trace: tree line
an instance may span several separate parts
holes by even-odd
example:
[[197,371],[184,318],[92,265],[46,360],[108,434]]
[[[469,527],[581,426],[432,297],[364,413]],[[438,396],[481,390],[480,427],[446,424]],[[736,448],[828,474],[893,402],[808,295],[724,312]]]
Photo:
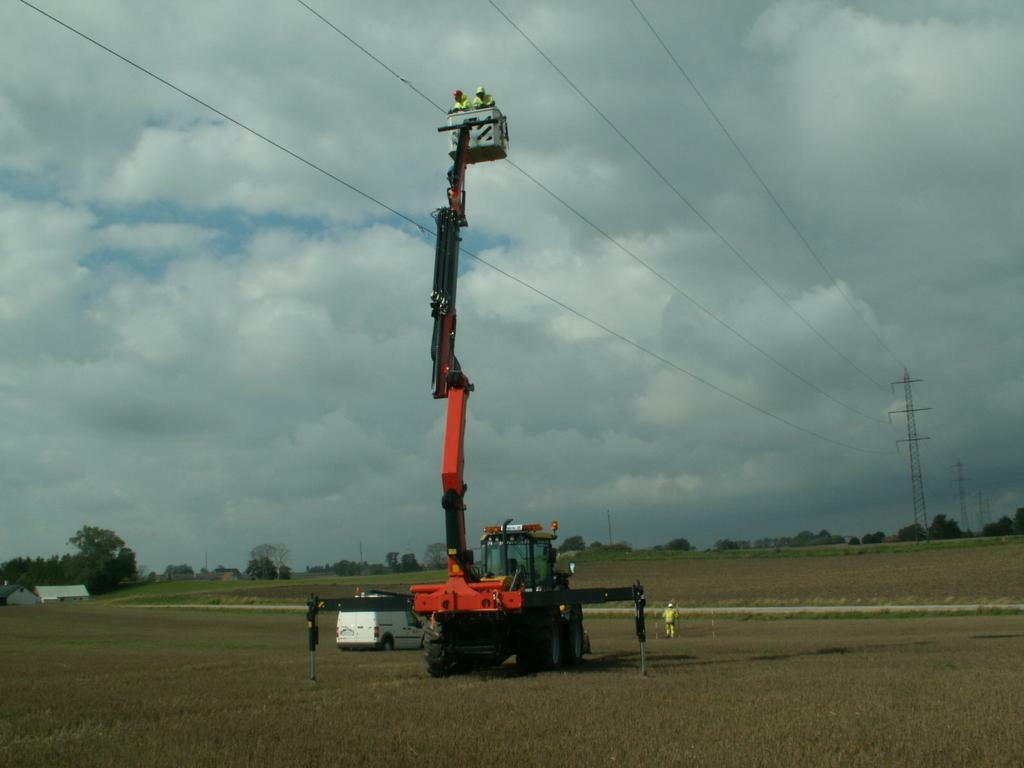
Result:
[[139,578],[139,569],[134,551],[112,530],[85,525],[67,541],[78,550],[73,553],[42,558],[16,557],[0,564],[0,580],[33,589],[40,585],[84,584],[91,594],[96,594],[111,591],[123,582],[134,581]]
[[984,537],[995,537],[1013,535],[1024,535],[1024,507],[1017,509],[1013,518],[1007,515],[1001,516],[998,520],[985,524],[980,532],[962,529],[957,521],[942,514],[936,515],[926,529],[919,524],[913,524],[899,530],[897,535],[900,541],[910,541],[922,539],[944,540],[961,538]]
[[[994,522],[986,524],[979,533],[961,529],[957,521],[943,514],[935,515],[927,528],[920,525],[907,525],[891,535],[881,530],[866,533],[859,537],[831,533],[826,528],[815,533],[805,529],[792,536],[766,537],[752,540],[724,538],[716,540],[710,549],[720,551],[755,549],[775,549],[823,546],[843,544],[853,545],[872,544],[894,541],[941,540],[975,537],[993,537],[1013,535],[1024,535],[1024,507],[1017,509],[1013,517],[1005,515]],[[633,547],[626,541],[609,544],[593,541],[588,545],[582,536],[571,536],[566,538],[558,549],[559,553],[590,551],[632,551]],[[664,544],[654,545],[651,550],[690,551],[694,548],[686,538],[675,538]]]
[[444,568],[447,562],[446,548],[444,544],[435,541],[426,547],[422,564],[413,553],[400,553],[396,551],[387,552],[383,563],[359,562],[345,559],[321,565],[306,566],[307,572],[330,574],[341,576],[369,576],[393,573],[410,573],[425,570],[434,570]]
[[906,542],[925,540],[945,540],[962,538],[1016,535],[1024,535],[1024,508],[1018,508],[1014,517],[1004,516],[992,523],[985,525],[980,533],[962,529],[957,521],[943,514],[935,515],[927,528],[919,524],[912,524],[899,529],[895,534],[887,534],[882,530],[849,537],[831,533],[824,529],[816,533],[804,530],[792,537],[764,538],[753,541],[722,539],[715,542],[713,550],[755,549],[818,546],[841,544],[856,545],[897,541]]

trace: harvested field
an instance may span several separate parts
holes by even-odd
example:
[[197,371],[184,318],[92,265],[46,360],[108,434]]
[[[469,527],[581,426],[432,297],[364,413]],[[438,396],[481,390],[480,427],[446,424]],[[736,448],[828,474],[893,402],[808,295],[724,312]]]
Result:
[[578,670],[517,678],[511,667],[446,681],[427,678],[419,652],[338,654],[325,627],[317,684],[307,681],[303,621],[298,615],[131,610],[99,605],[6,608],[0,611],[0,650],[8,661],[3,684],[4,716],[0,723],[0,766],[300,766],[424,764],[489,765],[500,754],[520,765],[688,764],[714,766],[786,765],[851,766],[1019,765],[1024,743],[1018,712],[1024,710],[1024,618],[992,616],[901,620],[733,621],[684,621],[681,639],[649,642],[650,676],[639,677],[630,621],[596,619],[588,624],[596,653]]
[[805,557],[708,558],[700,557],[659,560],[640,559],[580,564],[574,584],[579,587],[630,583],[639,577],[647,591],[649,602],[659,604],[672,600],[683,606],[780,605],[911,604],[1024,602],[1024,543],[999,546],[889,551],[865,549],[863,555]]

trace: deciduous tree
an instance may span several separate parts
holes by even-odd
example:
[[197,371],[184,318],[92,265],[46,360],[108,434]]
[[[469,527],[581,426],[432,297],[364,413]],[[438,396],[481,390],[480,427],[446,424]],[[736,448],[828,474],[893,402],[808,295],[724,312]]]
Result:
[[277,569],[272,560],[265,555],[251,557],[246,568],[246,574],[254,579],[266,579],[271,580],[277,578]]
[[447,554],[445,545],[440,542],[435,542],[428,545],[424,554],[424,567],[428,569],[440,569],[445,567],[447,562]]
[[575,535],[577,536],[566,537],[558,548],[558,552],[564,552],[581,551],[587,548],[584,538],[581,536]]
[[[276,578],[287,579],[291,577],[291,571],[287,564],[290,554],[289,548],[283,544],[260,544],[251,549],[249,564],[246,571],[252,578],[272,579]],[[267,573],[267,562],[274,575],[263,575]],[[259,572],[260,575],[252,575]]]
[[901,541],[911,541],[924,540],[928,538],[928,532],[919,524],[915,523],[900,529],[897,535]]
[[982,536],[1005,536],[1014,534],[1014,523],[1009,516],[1003,516],[997,521],[986,524],[983,528]]
[[137,571],[136,555],[113,530],[85,525],[68,542],[78,548],[78,552],[70,557],[65,566],[65,574],[73,580],[83,582],[92,593],[108,592],[122,582],[133,579]]
[[938,514],[932,520],[928,530],[930,538],[938,540],[961,538],[962,532],[957,521],[950,519],[944,514]]

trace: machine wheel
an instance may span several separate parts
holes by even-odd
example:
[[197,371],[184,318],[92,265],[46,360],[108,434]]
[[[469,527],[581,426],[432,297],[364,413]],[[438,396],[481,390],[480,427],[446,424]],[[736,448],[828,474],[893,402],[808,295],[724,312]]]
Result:
[[562,642],[561,619],[556,616],[548,626],[546,631],[547,637],[547,652],[545,655],[543,669],[553,669],[560,665],[562,657]]
[[393,637],[386,634],[382,642],[382,649],[386,651],[393,651],[395,647]]
[[568,621],[564,623],[564,629],[562,661],[563,666],[573,666],[581,662],[585,646],[585,634],[583,629],[582,618],[578,611],[574,611]]
[[426,642],[426,651],[425,655],[428,673],[433,677],[446,677],[460,670],[457,658],[452,649],[439,640],[432,639]]
[[516,665],[519,671],[526,674],[542,670],[555,668],[560,664],[562,655],[562,622],[557,614],[545,610],[533,612],[525,616],[519,634],[516,652]]

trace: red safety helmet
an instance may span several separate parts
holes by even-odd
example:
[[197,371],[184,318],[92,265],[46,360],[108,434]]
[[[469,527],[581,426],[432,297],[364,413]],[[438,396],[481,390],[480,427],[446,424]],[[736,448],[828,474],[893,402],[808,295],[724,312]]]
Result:
[[463,93],[460,89],[456,89],[453,93],[453,97],[457,100],[461,99],[462,98],[464,94]]

